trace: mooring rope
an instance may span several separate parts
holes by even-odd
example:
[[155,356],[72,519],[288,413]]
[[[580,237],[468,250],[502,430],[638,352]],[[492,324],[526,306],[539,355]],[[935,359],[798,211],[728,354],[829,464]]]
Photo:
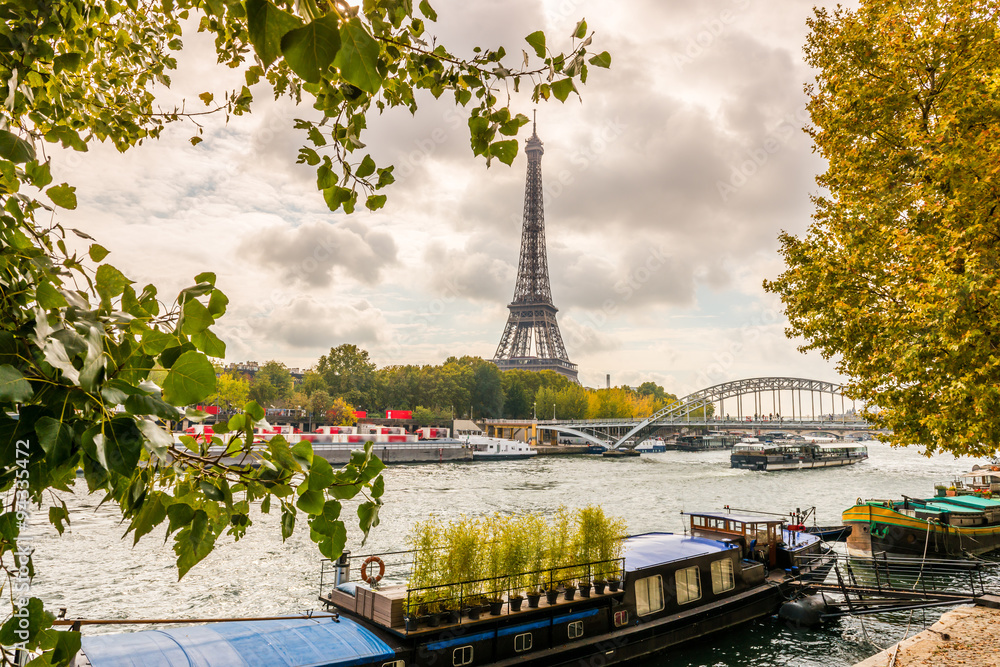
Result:
[[[926,560],[926,555],[929,542],[930,528],[930,518],[926,519],[927,525],[927,532],[925,536],[925,545],[918,576],[911,590],[915,591],[921,580]],[[897,658],[902,641],[906,639],[908,635],[912,619],[913,611],[912,608],[909,612],[907,624],[902,638],[896,645],[891,659],[889,663],[888,667],[895,667]]]

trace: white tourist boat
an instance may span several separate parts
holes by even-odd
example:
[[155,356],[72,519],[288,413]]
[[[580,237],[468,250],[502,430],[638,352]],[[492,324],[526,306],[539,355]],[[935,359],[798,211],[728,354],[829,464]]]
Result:
[[462,441],[472,452],[473,460],[525,459],[537,456],[538,452],[527,443],[519,441],[469,434],[460,437]]

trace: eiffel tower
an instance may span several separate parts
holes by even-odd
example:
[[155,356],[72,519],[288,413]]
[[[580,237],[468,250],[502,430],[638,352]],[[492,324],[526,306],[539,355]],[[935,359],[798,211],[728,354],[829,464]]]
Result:
[[[508,305],[509,317],[493,361],[503,371],[517,369],[534,371],[553,370],[578,383],[577,366],[569,361],[556,318],[557,309],[552,302],[545,242],[541,161],[544,150],[533,122],[533,135],[525,142],[528,161],[524,206],[522,237],[517,281],[512,302]],[[534,355],[531,347],[534,340]]]

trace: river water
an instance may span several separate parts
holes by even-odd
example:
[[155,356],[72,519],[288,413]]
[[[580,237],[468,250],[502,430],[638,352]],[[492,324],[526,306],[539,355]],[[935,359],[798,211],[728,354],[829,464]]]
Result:
[[[627,517],[630,533],[684,530],[682,512],[730,507],[783,513],[816,505],[819,524],[839,524],[840,514],[859,497],[931,496],[934,482],[950,481],[979,461],[945,455],[926,458],[915,448],[894,449],[879,443],[869,443],[870,460],[852,466],[815,470],[760,472],[729,469],[728,451],[662,453],[611,461],[597,456],[543,457],[523,461],[398,465],[388,468],[381,523],[362,547],[355,528],[348,546],[357,554],[405,549],[405,536],[413,523],[433,514],[448,518],[462,513],[480,515],[495,512],[548,511],[560,505],[574,507],[600,502],[607,512]],[[112,506],[99,506],[100,497],[80,493],[64,498],[71,511],[72,526],[60,537],[44,520],[41,510],[33,516],[29,534],[35,537],[37,574],[31,593],[42,598],[50,610],[65,606],[74,618],[191,618],[280,615],[318,608],[319,555],[302,526],[283,544],[276,515],[260,515],[241,542],[221,538],[213,553],[178,582],[170,541],[165,543],[162,526],[133,546]],[[852,664],[901,639],[911,619],[910,634],[935,621],[940,612],[932,611],[843,620],[815,631],[792,631],[769,618],[673,651],[647,664],[666,667],[776,666],[781,665],[838,667]],[[122,629],[87,627],[88,634]]]

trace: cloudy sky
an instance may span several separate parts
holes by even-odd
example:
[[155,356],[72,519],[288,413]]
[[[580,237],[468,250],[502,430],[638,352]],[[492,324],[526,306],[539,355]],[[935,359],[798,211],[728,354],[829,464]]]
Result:
[[[549,46],[567,50],[576,21],[584,17],[596,34],[593,47],[613,53],[612,70],[593,69],[580,101],[542,103],[538,108],[538,133],[544,144],[545,216],[552,290],[567,348],[585,386],[602,386],[607,372],[615,385],[654,380],[679,395],[729,379],[775,374],[837,380],[832,364],[816,354],[802,355],[785,335],[780,303],[760,286],[783,268],[776,238],[781,229],[801,234],[809,222],[815,175],[824,168],[804,132],[804,85],[812,76],[801,55],[813,0],[631,0],[617,4],[587,0],[511,0],[504,2],[437,0],[438,22],[427,29],[458,54],[469,54],[476,44],[499,46],[519,55],[526,35],[542,27],[549,35]],[[309,367],[331,347],[350,341],[368,349],[376,364],[439,363],[451,355],[493,356],[507,317],[518,262],[526,159],[522,150],[512,166],[487,166],[471,154],[465,116],[446,100],[424,96],[417,116],[399,110],[370,118],[366,144],[378,163],[397,165],[386,208],[347,216],[327,211],[311,169],[294,163],[303,136],[291,126],[294,118],[315,115],[310,108],[270,100],[266,88],[258,86],[259,105],[248,118],[205,118],[202,144],[190,145],[194,125],[171,125],[160,139],[120,156],[109,145],[59,158],[58,174],[78,186],[79,207],[65,222],[87,231],[113,252],[109,260],[139,282],[155,282],[166,295],[186,286],[199,271],[214,270],[232,305],[218,331],[228,346],[227,361],[278,359],[293,367]],[[189,109],[203,108],[196,95],[238,85],[242,75],[215,66],[210,43],[191,33],[164,106],[186,99]],[[532,115],[527,97],[514,100],[515,110]]]

